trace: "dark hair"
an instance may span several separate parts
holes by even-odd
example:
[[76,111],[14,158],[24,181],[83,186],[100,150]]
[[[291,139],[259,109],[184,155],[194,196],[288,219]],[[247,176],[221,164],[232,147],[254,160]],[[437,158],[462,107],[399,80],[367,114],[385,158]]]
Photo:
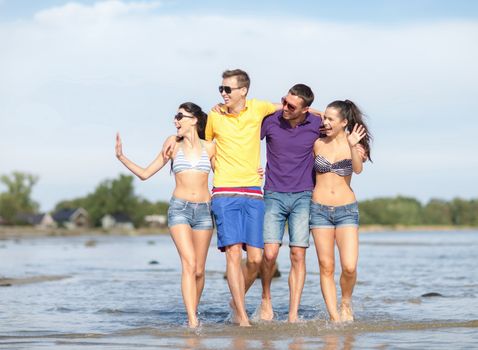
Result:
[[[193,116],[197,118],[197,122],[196,126],[198,135],[200,139],[205,140],[205,131],[207,120],[207,114],[203,111],[202,111],[201,107],[191,102],[185,102],[180,105],[178,109],[183,109],[188,112],[192,114]],[[170,174],[172,174],[174,160],[171,157],[170,170]],[[179,142],[184,138],[182,137],[176,137],[176,141]]]
[[222,77],[223,79],[232,77],[236,77],[239,87],[246,87],[248,91],[249,90],[250,84],[250,79],[247,73],[244,71],[240,69],[236,69],[232,70],[227,70],[223,72]]
[[179,109],[183,109],[188,112],[192,114],[193,116],[197,118],[197,131],[200,139],[205,140],[205,131],[207,120],[207,114],[197,105],[191,102],[185,102],[185,103],[180,104]]
[[313,103],[314,99],[314,95],[310,87],[304,84],[295,84],[288,92],[288,93],[294,96],[300,97],[304,102],[304,106],[308,107]]
[[337,100],[329,104],[326,108],[334,108],[338,110],[342,119],[347,119],[347,124],[346,129],[351,133],[355,124],[359,124],[363,126],[365,130],[366,134],[359,142],[364,148],[368,159],[371,161],[370,150],[370,144],[373,138],[372,137],[367,126],[364,121],[364,115],[356,105],[352,101],[348,100],[343,101]]

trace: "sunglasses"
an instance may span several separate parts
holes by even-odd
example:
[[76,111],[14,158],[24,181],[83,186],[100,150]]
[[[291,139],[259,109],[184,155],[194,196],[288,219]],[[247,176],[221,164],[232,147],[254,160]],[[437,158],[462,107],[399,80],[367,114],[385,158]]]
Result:
[[281,101],[282,105],[285,109],[286,106],[288,110],[292,112],[294,112],[297,108],[298,107],[291,104],[287,101],[285,97],[282,97]]
[[229,94],[233,91],[232,90],[242,89],[241,88],[243,87],[235,87],[235,88],[228,86],[219,86],[218,89],[220,93],[226,92],[224,93]]
[[194,116],[185,115],[180,112],[174,116],[174,119],[178,121],[179,121],[184,118],[194,118]]

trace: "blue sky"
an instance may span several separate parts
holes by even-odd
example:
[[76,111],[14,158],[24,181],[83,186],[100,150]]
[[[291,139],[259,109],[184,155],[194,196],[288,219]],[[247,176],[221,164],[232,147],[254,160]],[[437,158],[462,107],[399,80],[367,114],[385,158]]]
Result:
[[[353,178],[353,187],[359,200],[384,196],[407,195],[426,201],[432,198],[478,198],[475,181],[478,165],[472,142],[478,129],[473,103],[478,96],[478,3],[469,1],[257,1],[243,1],[232,4],[216,1],[26,1],[0,0],[0,174],[18,170],[37,174],[40,178],[33,195],[44,210],[50,210],[58,201],[86,195],[101,181],[127,172],[114,157],[114,133],[119,130],[123,138],[125,154],[144,166],[155,157],[165,137],[175,132],[171,119],[180,103],[193,100],[207,110],[221,99],[217,91],[222,70],[240,67],[249,72],[252,78],[251,97],[278,101],[294,83],[306,83],[312,87],[317,97],[314,107],[322,109],[332,100],[351,98],[366,112],[375,140],[372,151],[374,164],[367,163],[364,173]],[[135,182],[137,193],[151,200],[168,200],[175,181],[165,169],[148,182]]]

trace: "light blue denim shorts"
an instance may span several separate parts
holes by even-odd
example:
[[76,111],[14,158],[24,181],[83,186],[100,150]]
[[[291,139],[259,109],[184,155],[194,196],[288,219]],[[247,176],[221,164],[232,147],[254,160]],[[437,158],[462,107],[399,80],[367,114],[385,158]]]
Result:
[[203,202],[195,203],[172,197],[169,204],[168,215],[168,227],[180,224],[185,224],[190,226],[194,230],[213,230],[213,225],[210,202]]
[[312,191],[294,192],[277,192],[265,190],[264,193],[265,210],[264,223],[264,243],[275,243],[282,244],[286,220],[288,224],[289,242],[289,246],[305,247],[309,247],[309,238],[310,234],[309,227],[309,216]]
[[330,206],[324,205],[310,201],[310,228],[332,228],[348,226],[358,227],[359,223],[359,210],[357,202],[341,206]]

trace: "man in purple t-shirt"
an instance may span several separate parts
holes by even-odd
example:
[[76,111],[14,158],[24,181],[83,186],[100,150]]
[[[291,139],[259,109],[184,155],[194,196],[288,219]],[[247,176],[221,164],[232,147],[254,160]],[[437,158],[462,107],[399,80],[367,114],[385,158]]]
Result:
[[264,191],[265,212],[263,233],[264,237],[264,253],[261,271],[263,291],[260,312],[260,319],[269,320],[273,319],[273,313],[270,290],[273,271],[282,241],[286,220],[288,224],[291,266],[289,277],[290,298],[288,322],[296,322],[298,318],[298,309],[305,280],[305,258],[306,250],[309,246],[309,211],[312,192],[314,187],[313,152],[313,144],[319,136],[319,130],[322,124],[321,118],[308,112],[314,98],[312,90],[304,84],[296,84],[289,91],[287,95],[282,99],[283,109],[264,119],[261,130],[261,139],[266,138],[267,154],[266,177]]

